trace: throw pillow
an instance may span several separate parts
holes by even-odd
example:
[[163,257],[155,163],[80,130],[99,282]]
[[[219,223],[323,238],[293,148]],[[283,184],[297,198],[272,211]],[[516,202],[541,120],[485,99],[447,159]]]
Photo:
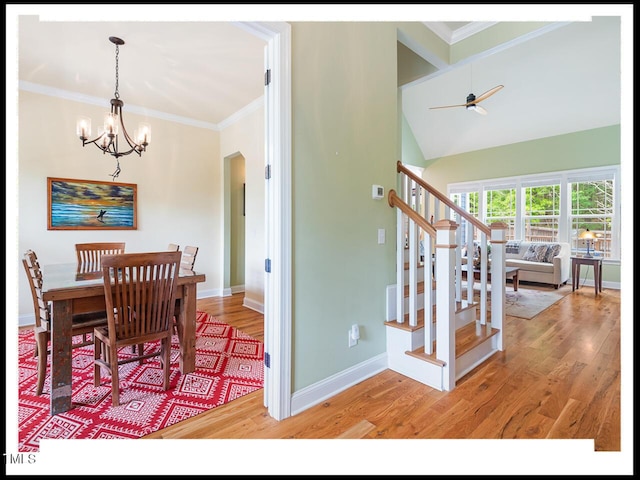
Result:
[[523,260],[527,261],[540,262],[544,262],[548,246],[547,244],[531,244],[528,249],[523,256]]
[[549,244],[546,253],[545,257],[544,262],[551,263],[553,263],[553,258],[557,255],[558,255],[561,249],[561,245],[557,244]]
[[506,244],[505,249],[505,253],[510,254],[519,254],[520,252],[520,241],[514,241],[508,241]]

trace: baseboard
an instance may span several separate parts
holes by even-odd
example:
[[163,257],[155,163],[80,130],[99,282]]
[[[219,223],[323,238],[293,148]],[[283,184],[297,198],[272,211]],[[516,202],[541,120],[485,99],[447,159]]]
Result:
[[202,290],[198,289],[196,297],[198,299],[208,298],[221,296],[221,290],[219,289],[214,289]]
[[24,315],[19,315],[18,320],[19,320],[18,325],[19,327],[34,326],[35,324],[35,315],[33,314],[22,314]]
[[264,304],[248,298],[245,295],[243,302],[243,306],[253,310],[259,313],[264,314]]
[[311,385],[293,393],[291,400],[291,416],[296,415],[353,386],[387,369],[388,367],[387,356],[386,352],[331,376],[315,384]]

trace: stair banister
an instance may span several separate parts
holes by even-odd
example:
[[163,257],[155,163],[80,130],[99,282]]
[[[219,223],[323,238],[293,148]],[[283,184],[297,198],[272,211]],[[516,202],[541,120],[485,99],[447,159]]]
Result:
[[416,212],[396,194],[395,190],[389,190],[388,198],[388,202],[391,207],[396,207],[406,215],[428,234],[434,237],[436,236],[436,229],[429,222]]
[[[435,236],[436,232],[433,226],[420,215],[408,204],[396,194],[395,190],[391,189],[388,194],[388,200],[390,207],[397,207],[398,225],[404,225],[404,214],[409,219],[409,231],[407,235],[407,239],[409,243],[409,300],[410,304],[409,309],[409,324],[413,326],[417,325],[417,310],[416,306],[417,298],[417,250],[418,236],[416,226],[420,227],[424,231],[427,236]],[[404,322],[404,280],[403,276],[404,254],[403,256],[404,248],[403,228],[398,227],[398,231],[397,266],[396,303],[396,320],[399,324]],[[426,283],[424,291],[426,295],[429,290]]]
[[474,216],[465,210],[461,208],[448,198],[421,178],[417,176],[398,161],[397,164],[397,170],[399,173],[403,173],[421,186],[438,200],[447,206],[486,235],[490,237],[490,228],[479,220]]
[[[487,271],[488,265],[486,251],[486,240],[491,234],[491,229],[466,210],[457,205],[451,200],[410,170],[403,166],[401,161],[397,161],[397,172],[402,173],[412,181],[418,184],[433,196],[435,205],[439,205],[438,201],[444,204],[448,216],[451,216],[451,210],[461,217],[460,225],[463,220],[471,227],[466,229],[467,233],[467,246],[473,247],[473,228],[475,228],[480,232],[480,236],[483,247],[481,247],[481,264],[480,283],[481,287],[480,310],[481,324],[485,324],[487,316]],[[474,278],[473,274],[467,274],[467,299],[473,299],[473,288]],[[470,271],[473,267],[472,261],[473,256],[468,254],[467,262]],[[456,263],[456,270],[459,275],[457,278],[461,278],[461,268],[460,264]],[[439,209],[435,212],[436,218],[439,213]]]

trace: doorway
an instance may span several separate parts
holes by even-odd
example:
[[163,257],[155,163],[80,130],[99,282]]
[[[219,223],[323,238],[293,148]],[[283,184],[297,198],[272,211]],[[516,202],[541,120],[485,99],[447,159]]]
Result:
[[223,296],[227,296],[245,291],[245,251],[246,227],[245,223],[246,213],[246,167],[245,157],[238,152],[224,159],[224,244]]

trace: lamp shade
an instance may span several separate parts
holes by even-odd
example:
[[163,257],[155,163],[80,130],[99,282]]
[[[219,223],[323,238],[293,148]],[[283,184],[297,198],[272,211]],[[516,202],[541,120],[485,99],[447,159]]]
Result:
[[580,233],[579,238],[581,239],[592,240],[596,239],[596,234],[588,229],[587,229]]

